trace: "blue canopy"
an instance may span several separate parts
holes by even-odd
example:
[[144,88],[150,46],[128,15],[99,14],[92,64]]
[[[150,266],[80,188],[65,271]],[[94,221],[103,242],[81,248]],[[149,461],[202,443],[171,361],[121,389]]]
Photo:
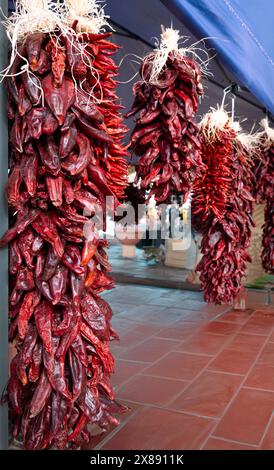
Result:
[[[161,25],[173,27],[189,38],[189,44],[196,42],[198,37],[213,37],[211,42],[220,53],[209,63],[209,70],[214,75],[204,82],[206,93],[199,107],[199,112],[202,116],[210,106],[214,106],[222,100],[223,88],[236,81],[245,86],[237,95],[236,113],[238,118],[247,118],[241,125],[248,130],[264,116],[264,107],[273,113],[274,107],[270,88],[274,82],[269,66],[269,62],[265,59],[266,66],[260,64],[261,50],[255,43],[249,46],[249,37],[241,26],[235,26],[235,18],[228,19],[229,9],[224,13],[228,0],[183,0],[179,1],[169,0],[106,0],[105,11],[109,16],[116,31],[115,38],[122,48],[116,55],[117,64],[121,61],[119,80],[123,83],[118,87],[118,93],[126,109],[130,107],[132,100],[132,83],[130,79],[138,70],[138,65],[133,62],[133,54],[142,57],[154,47],[155,38],[159,38]],[[261,24],[260,35],[256,30],[258,39],[268,53],[274,48],[274,11],[271,7],[274,0],[229,0],[229,5],[236,4],[241,4],[241,14],[250,25],[252,21],[249,17],[256,18],[256,28]],[[9,11],[14,10],[14,0],[9,0]],[[222,56],[226,66],[221,66],[220,61]],[[128,121],[129,128],[134,124],[132,119]],[[237,51],[237,46],[241,47],[241,52]]]
[[274,7],[273,0],[162,0],[163,4],[171,11],[199,38],[207,38],[210,43],[218,52],[220,58],[237,79],[248,88],[269,111],[274,115]]

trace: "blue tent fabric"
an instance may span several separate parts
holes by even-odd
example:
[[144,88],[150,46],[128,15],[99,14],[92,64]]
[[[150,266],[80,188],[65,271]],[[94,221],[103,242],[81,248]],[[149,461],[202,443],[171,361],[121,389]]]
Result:
[[274,7],[273,0],[162,0],[163,4],[183,22],[189,30],[193,32],[198,38],[209,38],[208,42],[215,48],[224,64],[233,74],[262,104],[267,110],[274,114]]

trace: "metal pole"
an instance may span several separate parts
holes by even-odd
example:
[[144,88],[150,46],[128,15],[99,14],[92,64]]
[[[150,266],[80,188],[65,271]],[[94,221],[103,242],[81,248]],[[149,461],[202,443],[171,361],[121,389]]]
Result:
[[[8,377],[8,248],[0,250],[0,340],[0,395],[6,385]],[[8,170],[8,134],[6,108],[6,96],[4,86],[0,84],[0,160],[1,164],[0,171],[0,233],[3,234],[8,227],[8,215],[7,206],[4,195],[4,188],[7,180]],[[4,450],[8,448],[8,410],[7,405],[0,406],[0,449]],[[6,35],[2,26],[0,26],[0,71],[7,65],[7,40]],[[0,0],[0,6],[3,13],[8,16],[8,0]]]

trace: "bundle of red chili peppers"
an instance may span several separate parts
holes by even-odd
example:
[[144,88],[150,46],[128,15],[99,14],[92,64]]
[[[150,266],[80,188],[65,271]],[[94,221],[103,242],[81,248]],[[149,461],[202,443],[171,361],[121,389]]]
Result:
[[[98,233],[84,211],[92,215],[105,208],[105,196],[113,196],[116,205],[124,190],[127,172],[126,151],[121,142],[126,128],[121,122],[115,91],[117,68],[111,57],[118,47],[107,40],[110,34],[79,33],[70,35],[37,33],[31,35],[20,45],[7,82],[8,92],[8,114],[10,122],[10,172],[6,190],[10,212],[10,228],[0,241],[1,247],[9,243],[10,296],[9,305],[10,325],[9,338],[18,351],[12,361],[7,393],[14,436],[20,436],[26,449],[77,447],[90,439],[89,422],[104,428],[119,422],[113,415],[123,408],[114,401],[114,395],[109,379],[114,363],[109,347],[109,341],[117,336],[110,326],[112,311],[107,302],[98,293],[115,286],[109,274],[110,268],[106,252],[107,242],[99,238]],[[29,61],[30,70],[17,75],[25,61],[24,56]],[[83,44],[89,56],[87,61],[83,60]],[[83,89],[75,87],[75,82],[83,84]]]
[[262,260],[262,265],[267,273],[274,274],[274,198],[268,198],[266,202],[265,210],[264,215],[264,219],[262,239],[262,252],[261,256]]
[[269,128],[267,121],[263,120],[262,124],[264,128],[260,141],[260,146],[257,153],[254,166],[255,184],[254,194],[257,202],[260,203],[265,203],[264,220],[262,239],[262,254],[261,252],[262,265],[266,272],[274,275],[274,134],[273,130]]
[[[149,197],[154,195],[157,202],[166,202],[172,193],[179,192],[185,202],[190,192],[191,186],[201,166],[199,132],[193,116],[197,110],[199,97],[203,94],[200,69],[197,63],[185,55],[181,54],[177,47],[176,31],[169,28],[162,34],[163,49],[156,50],[144,58],[140,71],[142,79],[133,86],[133,93],[135,97],[131,110],[125,116],[129,117],[139,113],[136,124],[131,136],[131,149],[139,158],[136,169],[137,175],[137,180],[141,179],[141,187],[144,191],[149,189]],[[156,77],[154,72],[158,56],[165,53],[166,50],[165,62]],[[167,43],[171,40],[171,46]]]
[[[208,113],[201,124],[201,131],[203,135],[202,152],[202,158],[205,168],[202,172],[202,176],[196,179],[193,190],[192,208],[194,225],[203,234],[201,249],[203,256],[196,269],[200,274],[201,285],[204,292],[204,297],[207,302],[227,303],[236,298],[241,288],[241,280],[245,273],[247,262],[252,261],[247,251],[250,243],[253,205],[253,198],[251,194],[253,179],[250,156],[246,146],[242,144],[228,117],[220,128],[212,126],[212,114]],[[222,110],[215,112],[223,115]]]

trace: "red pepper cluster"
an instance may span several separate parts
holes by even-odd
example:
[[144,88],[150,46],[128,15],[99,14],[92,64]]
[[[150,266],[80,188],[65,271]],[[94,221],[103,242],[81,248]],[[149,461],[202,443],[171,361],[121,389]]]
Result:
[[201,285],[204,292],[204,297],[207,302],[228,303],[237,296],[241,288],[241,281],[246,269],[246,263],[252,261],[247,251],[250,243],[253,205],[253,199],[251,192],[253,181],[249,152],[236,138],[235,130],[231,129],[219,133],[215,141],[211,143],[203,142],[202,149],[202,158],[206,168],[201,177],[197,178],[194,186],[193,203],[194,222],[197,229],[202,232],[203,236],[201,244],[201,249],[203,256],[196,269],[200,274]]
[[192,214],[194,226],[197,226],[197,230],[208,230],[207,224],[209,221],[209,214],[214,215],[217,219],[221,219],[229,201],[231,181],[231,175],[230,171],[231,161],[231,156],[233,152],[233,140],[236,136],[236,132],[228,126],[218,133],[218,137],[210,143],[202,139],[201,155],[204,166],[199,177],[195,181],[193,187],[192,210]]
[[267,273],[274,274],[274,143],[264,135],[261,140],[260,152],[258,152],[254,167],[255,183],[255,187],[254,192],[257,203],[265,203],[264,220],[262,239],[262,254],[261,252],[262,265]]
[[261,252],[262,265],[267,273],[274,274],[274,198],[268,198],[266,202],[265,210],[264,215],[264,221],[262,239],[262,254]]
[[153,62],[153,53],[145,58],[140,71],[142,79],[133,86],[133,91],[135,98],[131,111],[125,117],[129,117],[139,112],[139,116],[136,120],[136,125],[131,136],[131,149],[140,157],[136,168],[137,174],[137,179],[141,178],[141,187],[145,191],[153,186],[149,193],[150,196],[155,195],[156,202],[165,202],[173,192],[179,192],[185,202],[190,192],[191,186],[201,165],[199,132],[194,120],[194,114],[197,110],[198,104],[198,97],[204,93],[201,82],[201,72],[196,62],[185,56],[181,56],[174,52],[170,52],[165,66],[158,78],[156,83],[150,83],[151,69]]
[[[8,79],[8,111],[10,122],[10,173],[6,190],[9,204],[11,227],[1,239],[0,246],[9,243],[10,298],[9,303],[10,325],[9,338],[18,351],[12,361],[7,393],[14,437],[20,435],[26,449],[34,449],[76,447],[90,439],[88,424],[93,422],[102,428],[119,423],[113,414],[123,409],[114,400],[114,395],[109,379],[114,363],[109,347],[109,341],[117,336],[110,326],[112,311],[106,301],[99,297],[99,293],[114,286],[109,273],[111,269],[106,252],[107,242],[99,238],[98,233],[84,211],[94,215],[98,209],[104,209],[106,196],[113,196],[116,202],[123,195],[127,174],[126,151],[121,142],[126,127],[122,124],[114,88],[117,69],[111,57],[117,46],[105,39],[109,34],[84,34],[56,37],[45,34],[30,35],[20,48],[10,74],[17,74],[25,62],[22,58],[26,57],[30,65],[30,73],[25,72]],[[83,43],[88,56],[83,57]]]

